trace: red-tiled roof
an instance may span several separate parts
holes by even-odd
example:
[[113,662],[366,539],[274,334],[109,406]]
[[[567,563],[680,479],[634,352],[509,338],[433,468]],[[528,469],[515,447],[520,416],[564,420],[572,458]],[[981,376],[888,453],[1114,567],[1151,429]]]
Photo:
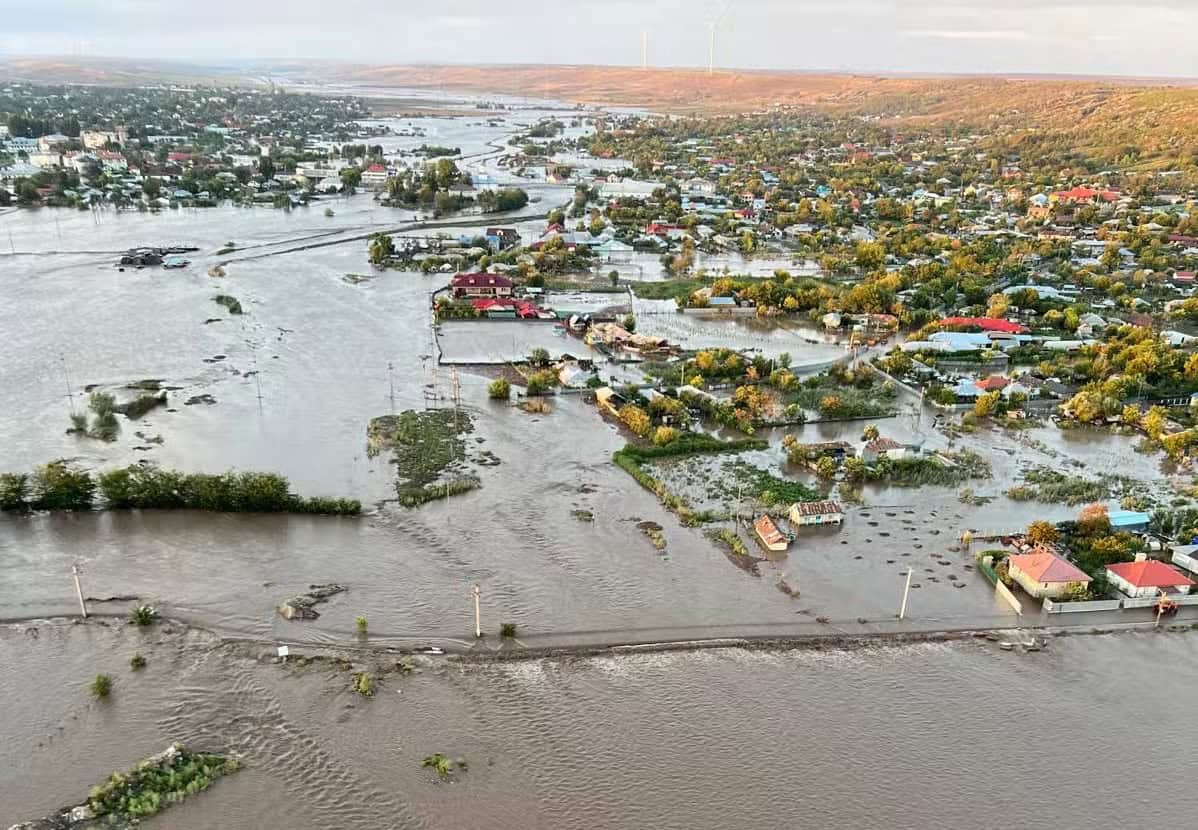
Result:
[[1101,191],[1085,187],[1078,186],[1066,191],[1060,191],[1055,194],[1058,199],[1066,201],[1086,201],[1100,198],[1105,201],[1111,202],[1116,201],[1120,198],[1121,194],[1117,191],[1105,190]]
[[880,452],[903,448],[902,444],[888,437],[879,437],[871,441],[866,444],[866,449],[875,452]]
[[1193,586],[1193,582],[1179,571],[1168,564],[1155,560],[1146,560],[1141,562],[1118,563],[1107,566],[1107,570],[1136,587],[1176,587]]
[[383,165],[378,163],[374,163],[367,167],[365,172],[376,173],[385,173],[387,168]]
[[1009,557],[1010,565],[1019,569],[1035,582],[1042,583],[1064,583],[1079,582],[1088,583],[1092,580],[1087,574],[1057,555],[1041,549],[1035,549],[1027,554],[1013,555]]
[[469,274],[457,274],[451,281],[452,287],[513,287],[513,281],[501,275],[486,273],[471,273]]
[[976,386],[984,391],[992,391],[1001,390],[1007,387],[1011,381],[1004,377],[997,375],[993,375],[985,379],[976,383]]
[[758,534],[767,545],[781,543],[787,541],[781,533],[769,515],[764,515],[754,522],[754,526]]
[[831,514],[843,514],[843,510],[839,503],[832,501],[818,501],[814,502],[800,502],[793,505],[791,509],[796,511],[802,516],[830,515]]
[[987,331],[994,331],[1014,334],[1027,333],[1028,329],[1021,324],[1002,319],[990,318],[947,317],[940,321],[941,328],[974,327]]

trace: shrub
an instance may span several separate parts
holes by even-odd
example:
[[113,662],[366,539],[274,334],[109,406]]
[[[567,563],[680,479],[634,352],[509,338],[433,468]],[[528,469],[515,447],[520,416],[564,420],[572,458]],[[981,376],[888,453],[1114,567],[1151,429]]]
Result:
[[653,432],[653,443],[657,446],[664,446],[671,443],[677,439],[680,433],[677,429],[665,426],[660,426]]
[[550,390],[555,384],[557,380],[557,376],[550,370],[543,370],[532,373],[528,378],[526,391],[529,396],[541,395]]
[[367,635],[368,621],[364,616],[358,616],[355,620],[355,624],[357,631],[360,635]]
[[43,466],[37,469],[34,476],[34,507],[46,510],[86,510],[92,507],[96,485],[88,473],[71,468],[65,460],[59,460]]
[[510,385],[509,381],[503,378],[498,378],[491,383],[488,388],[489,397],[494,400],[501,400],[506,401],[510,399]]
[[153,624],[157,617],[157,611],[153,607],[146,605],[138,605],[130,611],[130,623],[140,626],[148,626]]
[[547,349],[538,347],[533,349],[530,353],[528,361],[532,366],[546,366],[550,361],[550,355]]
[[101,673],[96,675],[89,688],[93,696],[97,698],[106,698],[110,694],[112,686],[112,678],[106,674]]
[[242,306],[237,298],[227,295],[222,295],[213,296],[213,301],[225,307],[231,315],[239,315],[243,314]]
[[500,625],[500,636],[504,638],[512,638],[516,637],[517,627],[516,623],[506,622]]
[[0,475],[0,511],[25,511],[29,505],[29,491],[28,476],[24,474],[6,473]]
[[353,687],[356,692],[362,696],[371,698],[374,694],[374,684],[372,676],[366,672],[361,672],[354,675]]
[[453,767],[453,763],[448,757],[441,753],[435,753],[424,758],[421,763],[421,768],[433,768],[441,778],[446,778],[452,773]]
[[143,669],[147,664],[146,658],[140,654],[134,654],[130,659],[130,668],[135,671],[138,670]]

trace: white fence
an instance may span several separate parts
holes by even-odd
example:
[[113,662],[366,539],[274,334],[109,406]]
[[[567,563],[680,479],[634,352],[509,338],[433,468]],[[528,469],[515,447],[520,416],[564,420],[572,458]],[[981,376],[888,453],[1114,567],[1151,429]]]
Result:
[[[1159,597],[1152,597],[1126,598],[1121,599],[1083,602],[1055,602],[1048,598],[1043,600],[1043,610],[1047,613],[1062,613],[1096,611],[1128,610],[1154,607]],[[1179,606],[1198,605],[1198,593],[1189,595],[1174,595],[1169,598]]]
[[1047,613],[1064,613],[1119,610],[1122,604],[1122,600],[1106,600],[1083,602],[1056,602],[1046,597],[1043,602],[1043,610]]

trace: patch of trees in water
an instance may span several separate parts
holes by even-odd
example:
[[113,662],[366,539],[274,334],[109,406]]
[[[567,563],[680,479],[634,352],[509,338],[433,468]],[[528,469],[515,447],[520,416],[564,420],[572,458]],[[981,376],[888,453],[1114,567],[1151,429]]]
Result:
[[35,510],[67,511],[90,510],[102,499],[101,506],[111,509],[189,509],[220,512],[280,512],[334,515],[357,515],[362,511],[359,500],[320,497],[304,498],[291,493],[288,478],[275,473],[257,472],[230,472],[222,474],[189,473],[147,465],[136,465],[95,474],[75,468],[63,459],[41,466],[31,475],[16,473],[0,473],[0,510],[12,512]]

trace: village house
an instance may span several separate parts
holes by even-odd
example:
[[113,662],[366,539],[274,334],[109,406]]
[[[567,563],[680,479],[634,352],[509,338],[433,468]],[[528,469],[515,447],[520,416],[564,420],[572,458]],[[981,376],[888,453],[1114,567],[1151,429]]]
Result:
[[511,297],[514,285],[511,279],[495,274],[483,273],[457,274],[451,281],[450,285],[454,297],[459,299],[467,298]]
[[361,183],[363,187],[369,190],[382,190],[386,185],[389,175],[387,168],[383,165],[378,163],[374,163],[365,168],[361,174]]
[[796,527],[835,525],[842,525],[845,515],[843,509],[839,503],[832,501],[816,501],[814,502],[800,502],[792,505],[788,515],[790,522]]
[[1048,597],[1054,599],[1073,591],[1086,588],[1092,580],[1086,573],[1056,554],[1042,548],[1035,548],[1029,553],[1012,555],[1007,559],[1009,576],[1030,596],[1037,599]]
[[904,444],[883,436],[865,443],[858,451],[858,457],[867,464],[872,464],[883,458],[888,458],[894,460],[919,457],[922,453],[921,447],[910,444]]
[[778,528],[770,516],[764,514],[754,522],[755,535],[766,550],[773,552],[785,552],[791,542]]
[[1111,564],[1106,567],[1106,574],[1109,583],[1124,595],[1132,598],[1158,596],[1161,592],[1188,594],[1194,583],[1177,569],[1163,562],[1148,559],[1142,554],[1137,554],[1136,561]]

